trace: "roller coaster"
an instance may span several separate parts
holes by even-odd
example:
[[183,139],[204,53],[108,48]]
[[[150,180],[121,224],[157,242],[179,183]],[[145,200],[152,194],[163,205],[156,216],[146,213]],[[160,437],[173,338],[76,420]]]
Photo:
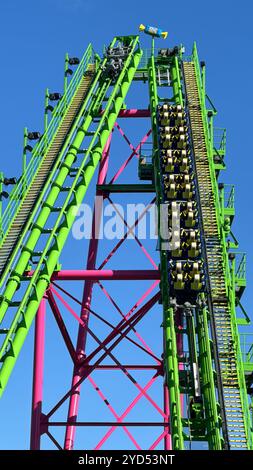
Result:
[[[143,448],[184,450],[204,445],[211,450],[252,450],[252,409],[253,355],[247,332],[240,335],[238,327],[250,325],[250,320],[242,304],[242,295],[246,287],[245,254],[238,252],[238,242],[231,229],[235,213],[234,202],[234,187],[220,182],[220,177],[225,168],[226,130],[213,126],[217,110],[205,90],[205,62],[199,62],[196,43],[190,56],[186,56],[183,46],[156,48],[154,38],[150,49],[142,49],[139,36],[116,36],[100,56],[89,44],[81,60],[66,55],[63,94],[46,92],[44,133],[24,131],[23,173],[19,179],[1,177],[0,302],[0,395],[4,392],[31,326],[35,321],[33,388],[31,430],[31,449],[48,448],[43,442],[45,435],[57,449],[74,449],[76,430],[81,433],[84,446],[89,426],[99,430],[105,426],[107,431],[94,448],[106,448],[107,439],[120,427],[127,436],[132,448],[142,448],[133,433],[152,428],[152,442]],[[71,242],[72,250],[81,248],[70,236],[77,212],[95,178],[96,169],[98,173],[95,192],[102,197],[102,204],[113,196],[151,194],[157,209],[158,251],[158,266],[135,234],[135,240],[152,265],[152,269],[134,269],[139,259],[133,260],[133,269],[104,269],[107,264],[124,240],[120,240],[99,266],[97,262],[98,246],[104,242],[95,237],[94,220],[85,269],[62,270],[60,260],[66,241]],[[46,304],[50,307],[67,350],[73,370],[71,386],[53,406],[43,403],[43,370]],[[109,399],[95,381],[94,372],[106,374],[113,389],[116,371],[121,373],[139,393],[121,415],[116,412]],[[104,285],[105,281],[134,281],[136,294],[139,281],[152,281],[152,286],[128,312],[127,305],[120,309]],[[113,417],[112,421],[101,421],[91,400],[89,406],[94,418],[78,419],[83,381],[88,381]],[[158,355],[154,353],[137,330],[154,305],[157,309],[159,326],[149,318],[149,331],[162,326]],[[109,158],[116,164],[120,156],[110,156],[114,134],[118,131],[133,152],[108,183]],[[112,324],[107,307],[101,316],[92,309],[93,289],[98,286],[121,315],[120,321]],[[119,123],[120,119],[137,128],[139,122],[149,123],[149,130],[136,146],[132,145]],[[127,416],[141,398],[147,400],[160,417],[157,422],[144,411],[136,421],[126,421]],[[131,161],[137,161],[135,172],[140,182],[116,183]],[[127,107],[129,92],[141,86],[148,104],[143,110],[138,105],[138,91],[133,95],[137,103],[134,107]],[[77,343],[75,347],[62,311],[63,307],[76,318]],[[83,289],[81,301],[61,286],[63,281],[72,284],[82,280]],[[129,343],[149,358],[139,364],[131,363],[129,356]],[[68,408],[66,421],[56,422],[53,415],[67,402]],[[132,375],[143,370],[153,374],[145,386]],[[94,316],[105,325],[102,341],[92,324]],[[149,390],[155,381],[160,383],[160,395],[152,398]],[[64,433],[63,444],[53,433],[54,426],[61,427]],[[64,294],[78,303],[74,309],[65,299]],[[114,350],[120,343],[122,348],[119,360]],[[164,226],[173,237],[168,241],[164,235]],[[10,184],[14,186],[9,195],[4,188]],[[125,294],[122,288],[121,297],[124,306]],[[87,344],[90,336],[94,339],[92,345]],[[26,367],[19,362],[17,367]]]

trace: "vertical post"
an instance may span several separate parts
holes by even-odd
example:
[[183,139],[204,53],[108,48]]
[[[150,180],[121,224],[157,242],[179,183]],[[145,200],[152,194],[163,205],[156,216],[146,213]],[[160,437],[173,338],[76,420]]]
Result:
[[42,408],[43,390],[43,380],[44,358],[45,329],[46,300],[44,296],[39,306],[35,322],[34,358],[33,381],[32,413],[31,422],[30,450],[40,450],[41,425]]
[[21,197],[23,198],[25,192],[27,187],[26,171],[27,163],[27,153],[28,135],[28,130],[26,126],[24,129],[23,148],[22,168],[22,192]]
[[175,55],[174,58],[173,63],[170,70],[171,74],[173,90],[174,100],[176,105],[177,104],[183,106],[183,101],[182,88],[179,68],[178,59]]
[[[27,163],[27,152],[28,134],[28,130],[25,126],[24,130],[23,147],[23,151],[22,168],[22,173],[23,177],[24,177],[26,169]],[[25,185],[25,180],[24,183]]]
[[206,68],[205,63],[203,60],[201,63],[201,73],[202,89],[202,99],[203,103],[205,103],[206,91]]
[[224,224],[225,217],[224,213],[225,205],[225,201],[224,196],[225,198],[224,189],[224,185],[225,184],[221,183],[219,185],[219,191],[220,199],[219,197],[220,203],[220,211],[222,224]]
[[69,56],[67,52],[65,55],[65,59],[64,76],[64,94],[65,94],[67,89],[68,83],[68,74],[69,60]]
[[[76,349],[79,360],[85,358],[85,351],[87,335],[87,330],[89,319],[89,311],[91,303],[93,286],[94,282],[95,281],[87,280],[84,287],[81,311],[81,317],[86,327],[80,326],[79,329]],[[98,234],[101,221],[102,205],[101,201],[98,202],[99,207],[95,204],[92,225],[92,235],[89,246],[87,269],[94,269],[97,257],[98,243]],[[77,418],[78,413],[81,387],[77,386],[70,397],[68,415],[68,422],[75,423]],[[102,156],[100,164],[97,184],[104,184],[106,179],[111,139],[111,134],[108,139],[104,150]],[[75,433],[76,427],[71,424],[66,427],[64,450],[72,450],[74,446]],[[79,381],[83,373],[83,368],[75,365],[73,373],[72,387]]]
[[209,123],[209,139],[211,147],[212,152],[213,154],[214,144],[214,136],[213,119],[213,113],[212,111],[208,111]]
[[45,133],[47,132],[48,124],[48,113],[49,97],[49,90],[47,87],[45,94],[45,102],[44,119],[44,129]]
[[154,57],[155,49],[155,39],[156,38],[152,37],[152,42],[151,53],[152,57]]

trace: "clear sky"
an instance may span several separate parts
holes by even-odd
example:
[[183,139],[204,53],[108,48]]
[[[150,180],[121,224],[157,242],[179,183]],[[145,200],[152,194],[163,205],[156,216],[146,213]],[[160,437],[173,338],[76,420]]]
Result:
[[[0,169],[8,176],[19,175],[21,166],[23,127],[27,126],[33,130],[42,130],[44,90],[48,85],[52,91],[62,91],[64,55],[67,50],[71,55],[81,56],[90,41],[99,53],[104,44],[108,44],[114,35],[137,34],[139,23],[156,25],[169,32],[167,44],[172,46],[183,42],[189,54],[195,39],[198,45],[200,58],[207,62],[207,91],[219,111],[216,125],[227,128],[227,171],[224,177],[224,182],[236,184],[236,208],[237,216],[234,226],[234,232],[240,241],[240,248],[248,254],[248,291],[244,298],[244,303],[250,314],[252,302],[251,285],[253,272],[252,223],[251,219],[252,205],[252,177],[253,171],[252,148],[252,77],[253,73],[252,56],[252,2],[243,0],[239,2],[219,1],[205,2],[198,0],[175,2],[168,0],[153,2],[145,0],[121,2],[114,0],[36,0],[3,0],[0,7],[1,109],[2,115],[0,131],[1,142]],[[30,334],[5,394],[0,403],[1,417],[0,448],[28,449],[31,392],[32,338]],[[62,385],[65,391],[71,374],[63,378],[63,370],[60,365],[56,371],[51,368],[49,374],[53,382],[47,386],[48,396],[51,388]],[[142,40],[143,47],[148,47],[149,41],[143,35]],[[57,339],[51,335],[50,348]],[[67,264],[70,259],[70,251],[66,251]],[[84,441],[80,440],[78,445],[85,447]],[[97,301],[99,309],[102,301]]]

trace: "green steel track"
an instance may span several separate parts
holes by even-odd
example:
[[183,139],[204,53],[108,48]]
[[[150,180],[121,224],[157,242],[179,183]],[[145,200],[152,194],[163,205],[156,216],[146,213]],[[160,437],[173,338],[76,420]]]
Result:
[[[139,46],[138,37],[128,38],[130,51],[122,69],[115,83],[109,78],[102,78],[107,59],[102,63],[92,81],[90,89],[80,111],[81,120],[73,118],[74,122],[70,134],[75,136],[69,144],[69,135],[66,134],[65,146],[56,158],[55,166],[50,173],[51,177],[38,202],[39,206],[37,217],[28,219],[26,225],[20,228],[24,233],[22,240],[12,256],[2,277],[2,283],[5,281],[0,304],[0,320],[4,327],[1,331],[2,341],[0,352],[1,363],[0,378],[0,393],[2,394],[28,332],[42,298],[50,282],[51,277],[75,218],[76,210],[82,201],[99,162],[108,138],[112,130],[140,60],[142,52]],[[95,129],[91,131],[92,138],[88,140],[87,150],[80,153],[81,159],[77,167],[78,156],[93,119],[98,117],[99,111],[104,102],[106,107]],[[29,262],[33,257],[37,257],[36,267],[31,278],[24,278],[24,273],[29,267]],[[22,300],[11,302],[17,289],[23,290]],[[52,227],[46,227],[46,223],[52,214],[57,214]],[[37,181],[39,169],[27,190],[27,194]],[[5,325],[6,314],[10,309],[12,320]],[[63,198],[61,205],[57,206],[57,199],[60,194]],[[69,175],[72,179],[71,185],[67,186],[65,182]],[[120,38],[115,38],[109,46],[112,48]],[[40,241],[40,252],[35,248]],[[13,225],[11,225],[7,239],[10,235]],[[32,214],[36,213],[37,204]],[[86,108],[90,98],[90,105]],[[27,196],[23,196],[24,202]],[[65,114],[62,120],[64,122]],[[61,123],[59,129],[61,131]]]
[[[100,62],[89,45],[64,95],[53,112],[51,120],[42,137],[34,148],[30,161],[10,196],[10,200],[1,220],[0,263],[0,397],[4,391],[44,294],[47,289],[75,219],[76,213],[85,196],[120,111],[124,106],[129,88],[134,80],[148,82],[150,112],[152,128],[152,161],[143,178],[152,182],[145,186],[151,191],[155,190],[158,213],[158,225],[161,281],[160,285],[163,314],[165,379],[169,389],[170,426],[173,450],[184,450],[189,442],[206,442],[209,449],[252,449],[252,427],[238,324],[245,325],[249,320],[241,304],[241,297],[246,285],[245,274],[245,257],[236,265],[237,241],[230,230],[234,215],[234,189],[226,199],[226,187],[217,181],[224,166],[226,135],[223,131],[220,143],[215,142],[213,120],[217,112],[205,90],[205,67],[200,68],[196,44],[190,57],[184,58],[181,47],[174,53],[163,54],[154,50],[154,38],[151,50],[142,52],[138,36],[118,37],[113,38],[108,50],[122,44],[128,49],[122,67],[115,76],[109,75],[110,57],[106,53]],[[189,218],[189,210],[196,215],[190,236],[197,236],[199,251],[183,251],[181,238],[179,247],[170,253],[163,247],[162,230],[164,200],[167,213],[178,198]],[[237,306],[243,311],[246,320],[237,318]],[[186,191],[186,181],[194,187],[195,191]],[[189,230],[184,228],[179,237],[186,236]],[[138,190],[138,185],[130,185],[129,191]],[[121,186],[113,185],[111,189],[120,192]],[[180,329],[177,322],[180,316],[184,326]],[[174,181],[181,181],[176,191]],[[185,148],[180,144],[187,137]],[[185,154],[184,167],[180,158]],[[177,157],[181,163],[174,164]],[[202,279],[194,284],[193,279]],[[228,243],[229,234],[233,241]]]

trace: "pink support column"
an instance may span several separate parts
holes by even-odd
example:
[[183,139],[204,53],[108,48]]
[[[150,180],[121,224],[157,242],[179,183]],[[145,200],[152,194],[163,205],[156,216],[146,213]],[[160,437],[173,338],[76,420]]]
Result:
[[[87,335],[87,330],[89,319],[89,309],[91,304],[92,292],[94,281],[90,280],[86,280],[84,288],[81,311],[81,319],[85,326],[79,326],[78,337],[76,350],[78,359],[82,360],[85,356],[85,350]],[[94,270],[96,262],[98,246],[98,236],[101,219],[103,204],[101,200],[94,210],[92,228],[92,235],[89,246],[87,265],[86,270]],[[110,147],[112,135],[110,134],[100,162],[97,185],[101,185],[105,183],[108,169],[108,164]],[[78,413],[81,387],[77,386],[70,397],[68,415],[68,422],[74,423],[76,422]],[[77,427],[70,425],[66,427],[64,450],[72,450],[74,446],[75,431]],[[76,366],[73,373],[72,386],[73,388],[79,381],[83,374],[83,368]]]
[[[167,425],[169,422],[170,415],[169,402],[169,395],[168,388],[166,382],[164,384],[164,412],[167,418],[164,419],[164,421]],[[171,438],[170,427],[166,426],[165,427],[165,431],[166,433],[164,437],[164,450],[171,450]]]
[[44,358],[45,329],[46,300],[47,299],[43,298],[40,304],[37,314],[35,324],[35,334],[34,357],[33,386],[32,409],[31,423],[31,427],[30,446],[31,450],[40,450],[41,424],[42,409],[43,389],[43,380]]

